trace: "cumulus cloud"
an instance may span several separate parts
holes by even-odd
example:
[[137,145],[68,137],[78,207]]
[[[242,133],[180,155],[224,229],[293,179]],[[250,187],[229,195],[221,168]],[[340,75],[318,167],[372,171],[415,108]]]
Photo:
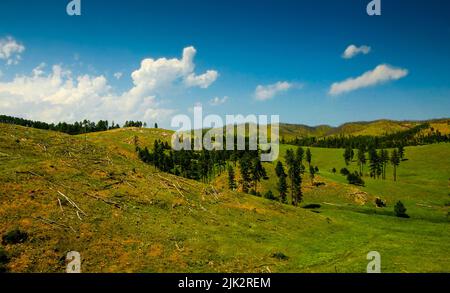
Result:
[[25,52],[25,47],[21,44],[17,42],[14,38],[13,38],[9,36],[8,37],[0,39],[0,59],[5,61],[7,65],[15,65],[19,63],[21,59],[21,53]]
[[120,78],[124,75],[123,74],[122,72],[116,72],[115,74],[114,72],[114,76],[117,80],[122,79]]
[[286,92],[287,91],[293,87],[293,84],[285,81],[281,82],[281,81],[274,84],[266,85],[258,85],[255,90],[255,96],[256,100],[263,101],[271,99],[278,94],[282,92]]
[[371,49],[371,47],[364,45],[358,47],[352,44],[353,45],[348,46],[344,52],[342,56],[342,58],[346,59],[350,59],[354,57],[359,54],[363,54],[365,55],[370,53]]
[[[188,85],[183,81],[190,75],[196,78],[203,76],[194,74],[194,67],[193,58],[196,52],[192,46],[184,50],[182,59],[145,59],[141,62],[141,66],[131,74],[133,83],[127,91],[117,93],[104,75],[80,75],[76,76],[69,70],[60,65],[54,65],[47,71],[44,62],[33,69],[29,75],[18,75],[8,82],[0,82],[0,108],[4,114],[20,116],[31,119],[53,122],[64,121],[73,121],[86,118],[92,120],[108,119],[117,122],[122,122],[126,120],[157,121],[167,119],[170,114],[174,113],[173,109],[164,108],[164,94],[163,87],[171,85],[184,87],[195,86],[204,88],[207,84],[199,82],[194,85]],[[209,80],[209,85],[213,82]]]
[[150,58],[142,60],[140,68],[132,73],[132,78],[136,88],[132,89],[134,93],[151,91],[168,86],[180,81],[184,83],[188,87],[194,87],[207,88],[217,79],[218,75],[217,71],[209,70],[205,73],[197,76],[194,72],[195,66],[193,61],[196,54],[196,49],[193,47],[188,47],[183,50],[183,54],[181,59],[170,59],[162,58],[155,60]]
[[209,101],[210,105],[215,106],[221,105],[223,104],[228,100],[228,96],[224,96],[223,98],[217,97],[215,97]]
[[340,82],[333,83],[329,91],[329,95],[338,95],[349,92],[359,89],[372,86],[393,80],[397,80],[402,78],[408,75],[408,70],[400,68],[396,68],[385,64],[380,64],[375,69],[366,72],[362,75],[358,77],[354,78],[350,78],[344,81]]

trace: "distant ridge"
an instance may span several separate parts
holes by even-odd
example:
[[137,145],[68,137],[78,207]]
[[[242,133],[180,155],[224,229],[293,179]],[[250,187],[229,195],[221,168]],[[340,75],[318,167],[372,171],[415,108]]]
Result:
[[440,131],[443,134],[450,134],[450,118],[439,118],[441,119],[419,120],[404,120],[400,121],[385,119],[370,121],[348,122],[336,127],[326,125],[310,126],[302,124],[296,124],[280,123],[280,136],[287,140],[299,137],[323,137],[341,135],[346,135],[359,136],[363,135],[380,136],[408,130],[416,126],[426,124],[430,124],[430,127]]

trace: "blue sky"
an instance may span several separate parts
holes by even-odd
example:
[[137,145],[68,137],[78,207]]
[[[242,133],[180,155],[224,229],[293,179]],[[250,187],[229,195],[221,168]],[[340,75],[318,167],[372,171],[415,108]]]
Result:
[[[424,119],[450,116],[450,3],[443,0],[424,1],[382,0],[382,16],[370,17],[365,13],[368,0],[350,0],[342,1],[246,0],[122,1],[82,0],[82,17],[68,17],[65,10],[69,0],[36,1],[1,0],[0,5],[0,45],[13,42],[23,48],[2,57],[0,49],[0,112],[40,120],[115,119],[120,122],[126,119],[137,119],[169,126],[171,115],[188,112],[197,103],[202,103],[205,113],[224,114],[279,114],[281,122],[337,125],[345,122],[385,118],[398,119]],[[176,58],[181,63],[183,48],[195,47],[196,53],[192,60],[195,65],[178,70],[179,63],[170,63],[171,68],[160,66],[156,72],[154,62],[145,68],[140,64],[143,59]],[[344,49],[351,45],[370,47],[370,52],[357,54],[351,58],[343,58]],[[336,83],[346,90],[334,94],[329,90]],[[38,68],[41,72],[35,76],[32,70]],[[131,76],[136,70],[139,81]],[[351,77],[355,80],[341,84]],[[366,77],[356,79],[368,71]],[[156,86],[147,85],[156,80]]]

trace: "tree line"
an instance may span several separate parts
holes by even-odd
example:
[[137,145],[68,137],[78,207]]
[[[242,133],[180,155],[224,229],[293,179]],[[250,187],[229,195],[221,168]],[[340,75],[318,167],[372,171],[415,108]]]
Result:
[[[261,161],[261,150],[249,150],[247,141],[245,150],[215,150],[211,151],[203,149],[198,151],[190,150],[172,150],[168,143],[160,140],[155,140],[152,149],[146,147],[142,148],[137,144],[139,140],[135,139],[137,155],[144,162],[153,165],[159,170],[170,174],[204,182],[209,182],[226,170],[228,188],[233,191],[239,188],[242,192],[258,196],[262,196],[258,188],[260,181],[270,179]],[[263,196],[272,200],[278,200],[283,203],[288,203],[288,195],[290,195],[290,204],[297,206],[303,200],[302,185],[302,177],[309,169],[309,177],[314,185],[314,176],[320,170],[312,165],[312,154],[310,150],[299,147],[295,151],[291,149],[287,150],[285,157],[286,168],[280,160],[276,163],[275,171],[278,179],[277,186],[279,194],[278,198],[270,189]],[[238,180],[236,172],[240,172]]]
[[[413,146],[437,143],[446,142],[450,142],[450,135],[443,134],[438,130],[431,127],[429,123],[425,123],[407,130],[385,135],[379,136],[362,135],[360,136],[344,135],[332,136],[320,138],[314,136],[310,137],[296,138],[292,140],[288,141],[282,138],[281,142],[283,143],[300,146],[332,148],[346,148],[359,149],[363,147],[378,149],[395,148],[401,145],[404,146]],[[423,131],[428,129],[431,131],[426,134],[420,133]]]
[[[11,124],[45,130],[49,130],[61,132],[71,135],[75,135],[87,133],[111,130],[120,128],[120,125],[112,121],[111,123],[107,120],[100,120],[97,122],[86,120],[81,121],[72,123],[60,122],[56,124],[30,120],[26,119],[20,118],[4,115],[0,115],[0,123]],[[147,124],[145,122],[137,121],[126,121],[123,127],[147,127]],[[156,122],[155,124],[155,128],[159,128]]]
[[[209,182],[218,175],[230,168],[236,167],[239,163],[242,180],[240,184],[244,192],[249,193],[252,186],[257,192],[257,184],[262,178],[266,178],[266,174],[260,159],[261,150],[248,150],[247,146],[245,150],[236,150],[231,151],[227,150],[209,150],[203,149],[198,151],[190,150],[173,150],[168,143],[160,140],[155,140],[152,148],[145,147],[141,148],[136,142],[136,150],[140,159],[144,162],[151,164],[161,171],[188,178],[205,182]],[[237,182],[230,185],[233,189],[237,188]],[[245,143],[248,145],[248,139]]]

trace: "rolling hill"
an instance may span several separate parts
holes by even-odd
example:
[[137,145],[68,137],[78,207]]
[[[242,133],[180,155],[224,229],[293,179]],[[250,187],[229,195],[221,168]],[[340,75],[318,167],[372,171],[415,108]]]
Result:
[[311,136],[320,138],[322,137],[343,135],[346,136],[350,135],[355,136],[364,135],[379,136],[408,130],[416,126],[427,123],[435,129],[441,131],[442,134],[450,134],[450,119],[432,119],[434,120],[420,121],[405,121],[383,120],[379,120],[367,122],[353,122],[334,127],[326,125],[314,126],[310,126],[295,124],[280,124],[280,137],[283,137],[287,140],[304,137],[311,137]]
[[[312,203],[319,204],[319,209],[298,208],[242,193],[228,191],[223,174],[210,184],[190,180],[157,171],[154,167],[141,162],[134,151],[136,145],[150,147],[155,139],[169,140],[171,131],[160,129],[126,128],[74,136],[51,131],[33,129],[19,126],[0,124],[0,235],[4,236],[17,229],[27,234],[28,238],[20,243],[3,243],[3,247],[10,259],[7,268],[13,272],[63,272],[65,268],[65,255],[70,251],[79,251],[82,258],[82,271],[87,272],[364,272],[367,264],[366,256],[369,251],[376,250],[382,254],[382,268],[384,272],[444,272],[450,270],[450,238],[448,216],[448,172],[450,149],[448,143],[407,149],[408,162],[401,166],[400,173],[401,183],[368,181],[366,189],[349,186],[341,176],[330,172],[330,167],[340,168],[343,163],[341,150],[313,149],[313,162],[322,170],[316,180],[324,181],[325,185],[313,188],[304,178],[305,205]],[[393,217],[392,208],[395,201],[401,199],[406,203],[411,220]],[[378,196],[388,199],[387,209],[377,209],[372,200]],[[274,189],[276,183],[273,178],[262,183],[262,190]],[[266,164],[269,175],[273,174],[273,164]],[[282,146],[283,153],[288,146]]]

